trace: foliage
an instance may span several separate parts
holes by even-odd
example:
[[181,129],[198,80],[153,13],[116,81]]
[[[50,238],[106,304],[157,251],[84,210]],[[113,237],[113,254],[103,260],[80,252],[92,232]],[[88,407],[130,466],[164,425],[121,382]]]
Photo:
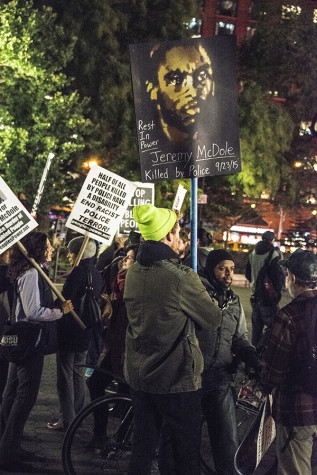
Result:
[[66,44],[63,29],[55,24],[55,16],[50,9],[34,10],[31,0],[21,1],[16,0],[0,6],[1,25],[0,42],[0,88],[1,92],[0,113],[0,169],[3,177],[15,192],[22,191],[31,199],[35,196],[49,152],[55,154],[41,204],[41,208],[61,201],[66,189],[70,190],[70,183],[75,182],[67,172],[68,164],[79,151],[83,149],[83,134],[88,133],[90,125],[83,113],[88,101],[80,99],[76,91],[67,90],[71,83],[62,70],[71,58],[73,45],[71,41]]
[[86,142],[85,155],[97,157],[100,165],[131,180],[140,180],[140,170],[137,146],[129,56],[129,44],[150,41],[181,38],[189,35],[188,22],[197,12],[197,4],[195,0],[68,0],[36,0],[37,6],[45,4],[52,6],[57,13],[59,23],[64,26],[71,38],[77,36],[73,59],[67,69],[68,73],[75,78],[75,86],[82,95],[91,98],[91,108],[88,112],[93,126],[93,132]]
[[[240,78],[244,89],[240,102],[241,134],[241,144],[244,169],[241,175],[241,181],[247,194],[258,197],[262,189],[269,192],[277,208],[289,208],[295,205],[300,206],[307,204],[307,200],[313,193],[317,199],[315,182],[316,174],[313,168],[307,164],[315,162],[316,150],[316,143],[312,136],[299,134],[302,121],[309,122],[316,113],[317,101],[317,91],[315,85],[315,73],[317,66],[317,45],[316,24],[312,20],[312,8],[306,8],[303,2],[295,1],[290,5],[274,1],[259,1],[258,6],[258,21],[255,35],[240,48],[239,63]],[[251,96],[254,85],[258,87],[258,94],[263,93],[265,107],[255,98],[253,106]],[[306,164],[299,170],[294,170],[295,160]],[[272,106],[275,100],[279,106],[274,113]],[[266,107],[271,96],[271,108]],[[253,136],[252,130],[260,132]]]
[[290,5],[270,0],[259,2],[259,16],[256,30],[251,40],[245,43],[241,50],[240,63],[240,69],[243,80],[254,81],[261,86],[263,90],[270,91],[274,94],[276,90],[279,96],[286,99],[285,106],[290,113],[296,124],[305,118],[312,118],[317,108],[317,91],[315,85],[315,76],[317,65],[317,25],[313,21],[313,11],[311,7],[307,8],[301,1],[296,0]]
[[285,152],[289,150],[292,142],[294,125],[288,113],[280,107],[275,104],[261,92],[261,89],[255,85],[245,87],[239,99],[240,142],[242,159],[242,172],[232,177],[231,181],[241,183],[243,186],[244,193],[251,197],[260,197],[262,192],[265,191],[271,195],[275,194],[279,188],[282,178],[288,174],[289,167],[284,157]]

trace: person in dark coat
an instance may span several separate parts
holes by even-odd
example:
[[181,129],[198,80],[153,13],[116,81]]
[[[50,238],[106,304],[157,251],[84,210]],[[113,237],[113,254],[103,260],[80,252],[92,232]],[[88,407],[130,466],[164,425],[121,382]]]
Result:
[[[56,356],[57,366],[57,390],[59,402],[59,419],[54,422],[50,422],[46,425],[49,429],[62,431],[66,430],[76,415],[85,406],[85,367],[88,349],[92,335],[92,329],[82,330],[74,319],[65,317],[58,322],[58,351]],[[102,286],[102,280],[100,274],[95,266],[96,242],[90,238],[86,247],[79,265],[75,266],[67,278],[64,285],[62,293],[65,298],[72,300],[76,313],[79,314],[81,298],[84,294],[88,280],[88,269],[92,276],[92,281],[95,297],[99,298]],[[68,247],[68,257],[71,264],[75,263],[85,237],[76,237],[69,242]]]
[[[127,391],[127,386],[124,381],[123,369],[125,352],[125,343],[126,331],[128,324],[127,312],[123,297],[126,276],[128,271],[135,262],[139,247],[138,245],[126,246],[126,256],[122,258],[122,266],[112,284],[112,294],[111,298],[113,311],[109,321],[109,324],[104,333],[104,349],[97,364],[100,368],[108,370],[110,374],[105,374],[97,370],[93,372],[92,376],[88,378],[87,383],[92,401],[93,400],[103,395],[107,386],[113,381],[112,373],[123,382],[119,384],[119,391],[123,392]],[[86,448],[91,449],[99,449],[103,447],[104,441],[106,436],[107,420],[107,415],[101,406],[100,411],[96,410],[94,414],[94,432],[91,440],[87,443]]]
[[[44,359],[44,354],[40,351],[35,351],[25,360],[18,364],[10,363],[7,383],[3,395],[1,418],[0,465],[0,473],[7,472],[32,473],[32,467],[23,461],[28,460],[35,455],[24,450],[21,445],[24,427],[30,413],[36,401],[40,385]],[[73,308],[72,302],[68,300],[60,304],[62,309],[54,308],[54,301],[51,290],[41,273],[34,267],[16,245],[10,257],[8,276],[15,289],[12,317],[13,322],[27,321],[46,322],[52,322],[61,318],[64,314],[68,314]],[[43,272],[47,271],[47,265],[51,260],[54,249],[47,238],[46,234],[32,231],[20,241],[27,250],[29,257],[33,258],[42,268]]]
[[[0,255],[0,336],[4,328],[5,323],[10,316],[10,308],[12,307],[13,291],[13,287],[8,278],[7,275],[8,266],[11,249],[7,249],[4,253]],[[0,358],[0,404],[2,401],[2,396],[4,388],[6,383],[8,371],[9,364],[7,360]]]
[[[263,354],[267,345],[268,339],[273,322],[278,310],[278,304],[281,298],[281,294],[284,280],[284,274],[279,264],[280,256],[279,249],[274,247],[273,243],[275,239],[275,234],[271,231],[267,231],[263,233],[261,241],[256,244],[255,248],[251,253],[248,260],[245,273],[246,278],[251,282],[251,294],[250,301],[252,308],[252,344]],[[267,259],[269,262],[269,276],[272,282],[277,295],[274,299],[267,303],[263,303],[257,289],[257,280],[261,276],[260,272]]]
[[222,314],[221,323],[217,332],[209,332],[201,329],[196,332],[204,358],[204,370],[202,374],[202,386],[203,390],[202,407],[207,423],[210,441],[216,472],[225,475],[232,475],[236,473],[234,467],[234,456],[238,446],[238,440],[234,401],[231,385],[236,368],[235,359],[243,362],[257,371],[260,367],[260,361],[255,349],[248,341],[245,314],[239,298],[231,288],[235,265],[232,255],[224,249],[210,251],[207,257],[205,271],[205,277],[201,277],[202,282],[211,298],[217,301]]

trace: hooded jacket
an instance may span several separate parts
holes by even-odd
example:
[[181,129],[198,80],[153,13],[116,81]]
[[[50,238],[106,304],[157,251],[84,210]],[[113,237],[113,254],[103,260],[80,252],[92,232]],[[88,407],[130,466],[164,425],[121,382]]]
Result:
[[181,264],[176,253],[164,243],[155,241],[146,241],[140,248],[136,261],[127,273],[124,295],[129,323],[126,336],[126,355],[124,372],[127,382],[134,390],[162,394],[193,391],[201,388],[201,375],[203,368],[203,359],[195,333],[195,325],[215,331],[220,322],[220,310],[208,295],[197,274],[190,268]]
[[247,336],[247,329],[245,315],[238,296],[230,289],[226,289],[219,285],[215,279],[209,280],[206,278],[200,278],[212,299],[216,299],[221,310],[222,314],[222,320],[217,332],[213,334],[204,330],[199,330],[197,334],[204,358],[205,362],[205,367],[203,375],[203,386],[206,387],[214,378],[214,370],[221,372],[226,379],[230,380],[231,378],[233,360],[235,355],[240,360],[255,368],[259,366],[260,362],[256,354],[256,350],[249,342]]
[[256,283],[257,277],[259,273],[271,251],[273,250],[269,265],[269,274],[275,289],[280,295],[283,284],[283,273],[280,266],[278,262],[280,258],[279,254],[272,244],[264,240],[261,240],[256,244],[255,248],[251,253],[248,260],[245,273],[246,278],[251,282],[251,298],[256,298],[255,293]]
[[[66,279],[62,293],[66,300],[68,299],[72,301],[76,313],[79,314],[81,298],[85,292],[88,279],[87,269],[90,270],[92,277],[92,282],[95,297],[99,298],[102,286],[102,278],[95,266],[95,258],[87,258],[81,260],[78,266],[74,267],[73,269]],[[92,333],[92,330],[89,328],[82,330],[70,314],[66,314],[59,320],[57,325],[58,333],[58,342],[59,350],[63,352],[82,352],[87,350],[88,348]]]

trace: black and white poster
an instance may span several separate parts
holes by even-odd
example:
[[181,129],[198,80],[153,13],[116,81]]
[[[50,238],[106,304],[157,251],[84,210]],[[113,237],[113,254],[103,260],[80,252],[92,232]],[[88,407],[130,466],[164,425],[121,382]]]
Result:
[[187,39],[151,44],[142,44],[130,45],[130,56],[136,119],[136,128],[142,176],[142,182],[199,177],[239,173],[241,168],[237,106],[236,53],[236,39],[232,36]]

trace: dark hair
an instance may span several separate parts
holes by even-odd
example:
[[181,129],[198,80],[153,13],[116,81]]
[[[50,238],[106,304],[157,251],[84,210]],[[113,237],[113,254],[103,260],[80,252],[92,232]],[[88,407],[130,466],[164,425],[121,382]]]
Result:
[[315,289],[316,285],[317,285],[317,281],[316,280],[306,281],[308,280],[303,280],[295,276],[296,278],[296,284],[301,287],[308,289]]
[[202,247],[207,247],[211,245],[212,243],[212,235],[208,231],[203,228],[198,228],[197,233],[197,238],[199,239],[201,248]]
[[[28,256],[32,258],[39,264],[43,264],[46,262],[47,240],[47,236],[45,233],[32,231],[28,235],[21,239],[21,242],[28,252]],[[20,249],[17,245],[15,245],[12,252],[8,269],[8,276],[11,282],[13,282],[19,277],[24,274],[27,270],[33,267],[29,260],[24,255]]]
[[158,67],[165,61],[167,52],[177,47],[182,47],[186,49],[193,47],[199,52],[200,45],[204,48],[206,47],[201,43],[198,44],[196,39],[187,38],[184,43],[176,44],[166,41],[164,41],[158,44],[151,45],[150,56],[150,79],[156,87],[158,84]]
[[136,258],[140,245],[141,244],[132,244],[125,247],[125,254],[126,256],[129,251],[134,251],[135,255],[135,259]]

